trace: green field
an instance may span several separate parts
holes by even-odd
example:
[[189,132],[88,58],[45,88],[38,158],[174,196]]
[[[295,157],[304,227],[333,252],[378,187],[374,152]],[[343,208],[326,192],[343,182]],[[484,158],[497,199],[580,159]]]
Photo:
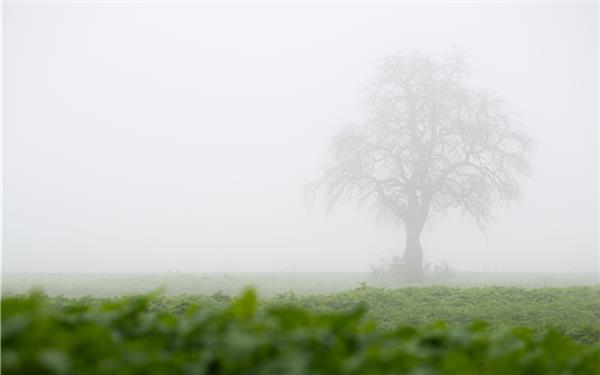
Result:
[[[365,273],[169,274],[74,275],[4,275],[2,309],[2,371],[7,374],[164,374],[179,373],[202,374],[600,374],[600,288],[593,275],[460,273],[445,285],[399,286],[373,286]],[[255,285],[259,298],[250,293],[240,295],[246,285]],[[36,286],[45,292],[31,294],[27,291]]]
[[[586,344],[600,343],[600,286],[528,289],[513,287],[452,288],[443,286],[415,287],[392,289],[363,286],[350,291],[318,295],[303,295],[292,292],[286,292],[271,297],[259,299],[259,309],[282,305],[299,307],[318,312],[331,313],[351,309],[360,305],[366,307],[366,317],[375,321],[383,328],[390,329],[400,325],[425,326],[441,320],[451,324],[461,325],[474,321],[485,321],[495,327],[527,327],[540,334],[550,329],[554,329],[578,342]],[[211,295],[192,294],[171,296],[158,294],[153,297],[149,305],[150,311],[159,313],[164,312],[180,315],[192,306],[197,305],[208,311],[216,311],[225,307],[235,298],[218,292]],[[95,305],[117,301],[127,297],[88,297],[75,298],[61,297],[48,297],[47,307],[55,311],[72,304]]]
[[440,287],[413,287],[393,290],[363,286],[350,291],[325,295],[301,295],[286,293],[271,298],[257,299],[251,291],[233,298],[221,293],[210,296],[197,295],[134,297],[84,297],[76,299],[38,295],[3,298],[2,308],[2,371],[7,374],[157,374],[178,373],[201,374],[594,374],[600,373],[600,287],[583,287],[528,289],[509,287],[461,288]]
[[[247,286],[254,286],[261,295],[267,297],[291,291],[297,294],[323,294],[339,292],[356,288],[365,283],[369,285],[396,288],[404,286],[399,284],[382,284],[372,279],[367,272],[282,272],[276,273],[185,273],[97,274],[4,274],[2,290],[6,294],[23,294],[34,288],[42,289],[47,295],[61,295],[69,297],[77,297],[89,295],[98,296],[116,296],[145,293],[161,289],[168,295],[191,294],[211,294],[219,292],[229,295],[237,295]],[[598,274],[588,273],[525,273],[503,272],[457,272],[455,276],[446,282],[434,284],[456,287],[508,286],[529,288],[552,287],[562,287],[582,285],[599,285]]]

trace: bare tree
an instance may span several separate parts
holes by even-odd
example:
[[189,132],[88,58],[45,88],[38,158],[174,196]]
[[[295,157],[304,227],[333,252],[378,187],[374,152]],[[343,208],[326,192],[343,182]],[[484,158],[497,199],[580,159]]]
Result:
[[323,193],[330,209],[342,198],[349,197],[356,199],[360,207],[367,205],[374,209],[379,218],[404,224],[406,235],[404,258],[408,268],[406,277],[409,282],[420,282],[423,277],[423,253],[419,238],[430,217],[456,210],[473,219],[482,227],[491,217],[490,211],[494,200],[509,202],[518,198],[520,194],[517,176],[529,172],[528,158],[531,151],[531,141],[527,135],[515,128],[508,109],[502,101],[489,94],[470,89],[465,81],[468,71],[462,54],[453,52],[443,59],[436,60],[415,52],[389,57],[381,62],[377,76],[367,84],[366,111],[365,120],[360,124],[346,128],[336,135],[330,147],[330,162],[320,179],[308,188],[310,194]]

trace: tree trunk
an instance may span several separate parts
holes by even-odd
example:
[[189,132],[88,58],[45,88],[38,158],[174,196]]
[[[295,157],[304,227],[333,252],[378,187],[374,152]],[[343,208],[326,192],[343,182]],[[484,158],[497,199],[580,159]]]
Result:
[[420,242],[420,230],[412,225],[406,225],[406,245],[404,253],[404,259],[406,267],[406,281],[413,283],[422,282],[424,278],[423,267],[423,254]]

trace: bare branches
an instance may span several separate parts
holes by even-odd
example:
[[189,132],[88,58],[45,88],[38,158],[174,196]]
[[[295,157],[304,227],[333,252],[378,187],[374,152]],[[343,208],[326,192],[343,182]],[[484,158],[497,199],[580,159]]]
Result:
[[393,56],[382,61],[379,73],[367,86],[366,119],[360,126],[345,129],[336,136],[330,148],[330,163],[319,180],[312,187],[311,194],[323,193],[329,210],[342,198],[356,198],[360,207],[371,206],[380,218],[406,221],[415,220],[422,226],[430,213],[443,213],[450,209],[458,209],[481,225],[491,218],[491,204],[497,200],[508,202],[518,199],[520,192],[517,176],[529,173],[530,138],[515,128],[504,103],[491,95],[471,90],[463,83],[467,70],[463,54],[451,53],[444,61],[437,61],[415,52],[404,55]]

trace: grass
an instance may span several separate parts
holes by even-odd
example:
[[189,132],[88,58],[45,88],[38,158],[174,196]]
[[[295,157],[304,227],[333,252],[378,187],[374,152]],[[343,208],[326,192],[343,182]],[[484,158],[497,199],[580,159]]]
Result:
[[[77,297],[89,295],[98,296],[116,296],[147,293],[162,288],[167,295],[190,294],[211,294],[219,292],[228,295],[237,295],[248,285],[254,286],[262,296],[270,297],[290,291],[300,295],[313,294],[324,294],[340,292],[355,288],[364,283],[375,286],[381,286],[371,280],[368,273],[360,272],[290,272],[286,273],[205,273],[103,274],[4,274],[2,289],[4,294],[23,294],[34,288],[39,288],[49,295],[62,295],[70,297]],[[441,285],[457,287],[508,286],[528,288],[553,287],[563,287],[579,285],[598,285],[598,274],[588,273],[537,273],[457,272],[456,276]],[[399,287],[402,285],[386,285],[392,287]]]

